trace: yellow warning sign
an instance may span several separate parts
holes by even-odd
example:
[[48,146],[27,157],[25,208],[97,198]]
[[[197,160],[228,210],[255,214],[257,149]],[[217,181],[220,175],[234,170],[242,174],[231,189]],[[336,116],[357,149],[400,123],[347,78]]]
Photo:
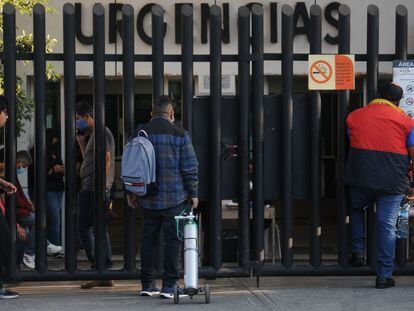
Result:
[[308,86],[309,90],[350,90],[355,88],[354,59],[354,55],[309,55],[308,62],[309,69],[308,72],[309,73]]

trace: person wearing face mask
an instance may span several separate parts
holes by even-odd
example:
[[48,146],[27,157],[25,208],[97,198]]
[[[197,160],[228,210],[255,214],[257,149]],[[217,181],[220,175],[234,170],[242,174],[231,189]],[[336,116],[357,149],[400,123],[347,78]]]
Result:
[[46,188],[47,218],[47,236],[50,242],[55,245],[61,245],[61,211],[64,189],[64,166],[60,155],[59,132],[53,129],[46,129],[46,147],[47,167]]
[[[94,224],[95,206],[94,202],[95,180],[95,148],[94,129],[93,108],[86,102],[82,101],[77,104],[76,111],[76,139],[80,149],[83,158],[80,170],[81,190],[78,195],[78,232],[81,243],[85,250],[87,257],[94,268]],[[106,215],[108,219],[109,199],[109,193],[114,181],[115,157],[115,143],[114,138],[110,130],[106,126],[105,145],[106,194],[107,198],[104,208]],[[113,264],[111,258],[112,254],[109,234],[106,228],[106,243],[105,248],[106,258],[105,267],[110,268]],[[102,281],[89,281],[81,284],[81,289],[89,289],[96,286],[113,286],[112,280],[104,280]],[[90,137],[88,141],[86,139],[88,135]]]

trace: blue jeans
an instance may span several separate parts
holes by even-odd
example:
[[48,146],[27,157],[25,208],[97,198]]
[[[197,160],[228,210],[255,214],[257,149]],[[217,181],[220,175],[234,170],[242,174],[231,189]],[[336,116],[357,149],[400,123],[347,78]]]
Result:
[[27,216],[19,218],[19,223],[22,227],[26,227],[28,230],[27,241],[25,249],[25,253],[31,256],[35,254],[35,213],[31,213]]
[[61,211],[63,196],[63,192],[52,191],[54,192],[46,192],[47,214],[47,235],[48,239],[52,244],[57,245],[61,245],[60,230],[61,232]]
[[[94,231],[93,231],[95,215],[94,198],[94,191],[86,191],[82,190],[78,195],[78,231],[80,240],[85,250],[87,257],[92,264],[94,264],[94,251],[95,243]],[[106,257],[106,267],[112,267],[113,264],[111,260],[112,255],[110,237],[106,228],[106,251],[105,249]],[[108,202],[104,203],[108,205]],[[106,206],[104,208],[107,210]]]
[[377,239],[377,276],[389,278],[393,275],[396,239],[396,233],[395,235],[397,217],[398,217],[399,206],[404,195],[402,194],[393,194],[383,193],[360,187],[351,186],[348,190],[350,209],[351,233],[351,251],[357,253],[365,253],[365,211],[369,205],[376,203]]
[[[188,203],[184,202],[175,207],[163,210],[154,210],[142,208],[142,226],[141,249],[141,282],[143,288],[150,286],[154,283],[153,275],[154,267],[156,260],[156,251],[160,244],[160,233],[161,227],[163,227],[164,239],[163,285],[164,286],[172,287],[179,278],[179,268],[181,245],[182,242],[178,239],[176,223],[174,217],[180,215],[183,210],[188,207]],[[180,223],[180,229],[182,232],[182,223]]]

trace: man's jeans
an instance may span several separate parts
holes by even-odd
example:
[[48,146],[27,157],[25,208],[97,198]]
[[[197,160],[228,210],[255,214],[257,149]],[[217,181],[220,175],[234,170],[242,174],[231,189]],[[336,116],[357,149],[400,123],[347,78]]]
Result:
[[357,253],[365,253],[365,211],[369,205],[376,203],[377,235],[377,276],[382,277],[391,278],[394,267],[396,236],[396,223],[398,215],[400,202],[403,198],[403,194],[389,194],[374,191],[366,188],[352,186],[348,189],[350,209],[351,231],[351,251]]
[[55,191],[46,192],[47,212],[47,235],[48,239],[52,244],[57,245],[61,245],[60,230],[61,232],[61,211],[63,196],[63,192]]
[[[78,231],[80,240],[85,250],[87,257],[92,264],[94,264],[94,242],[95,240],[93,228],[94,226],[94,214],[95,209],[94,202],[94,191],[81,191],[78,195]],[[111,244],[109,234],[106,227],[106,267],[112,267],[111,254],[112,256],[111,248]],[[105,213],[107,213],[107,206],[103,206]],[[108,203],[106,201],[105,205]]]
[[[152,210],[142,208],[142,220],[143,224],[141,242],[141,279],[142,287],[144,288],[152,285],[154,281],[153,278],[154,265],[156,261],[155,255],[160,243],[159,239],[161,226],[163,226],[164,238],[164,260],[163,265],[164,269],[163,276],[163,286],[172,287],[179,278],[179,267],[181,246],[181,242],[177,236],[177,229],[174,217],[180,215],[188,206],[188,202],[184,202],[172,208],[161,210]],[[180,223],[180,230],[182,233],[182,226]]]

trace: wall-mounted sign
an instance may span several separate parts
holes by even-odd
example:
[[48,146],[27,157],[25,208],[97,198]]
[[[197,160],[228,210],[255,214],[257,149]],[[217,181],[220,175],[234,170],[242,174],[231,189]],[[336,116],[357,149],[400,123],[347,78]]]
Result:
[[309,55],[308,62],[308,86],[309,90],[350,90],[355,88],[354,59],[354,55]]
[[403,109],[407,114],[409,116],[412,118],[414,117],[414,60],[393,60],[393,82],[397,84],[402,87],[404,94],[402,99],[401,99],[399,107]]

